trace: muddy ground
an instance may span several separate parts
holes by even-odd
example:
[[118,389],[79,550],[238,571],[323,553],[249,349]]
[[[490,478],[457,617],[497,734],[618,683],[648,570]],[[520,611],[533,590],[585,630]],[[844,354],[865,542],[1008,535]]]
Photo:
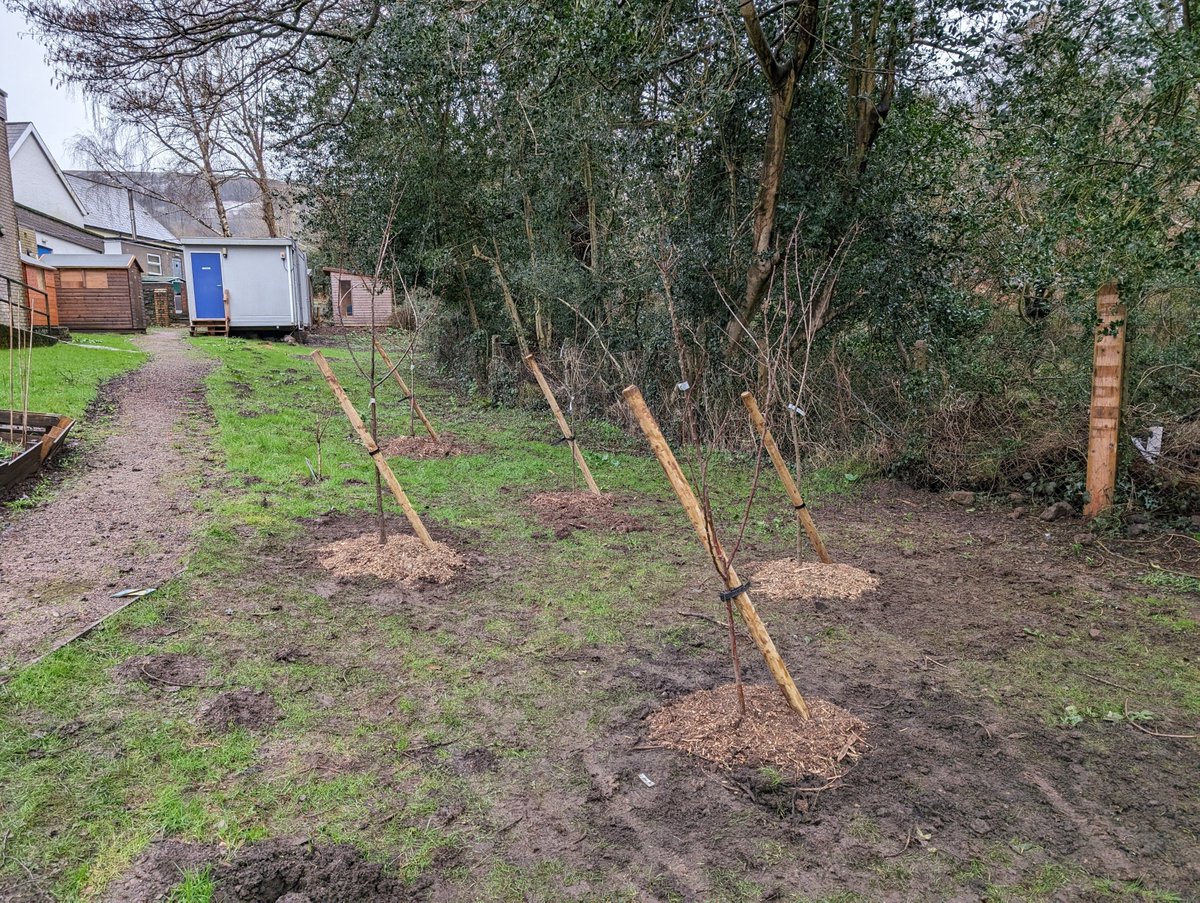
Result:
[[[880,578],[880,588],[854,600],[757,601],[803,690],[836,701],[870,723],[869,750],[841,781],[791,781],[765,770],[728,771],[647,743],[644,716],[675,696],[729,682],[724,627],[712,620],[714,585],[703,565],[681,563],[679,593],[656,606],[657,626],[632,644],[559,650],[534,663],[520,658],[472,668],[466,678],[483,686],[470,725],[435,746],[410,750],[408,761],[452,774],[456,788],[429,819],[455,837],[415,882],[344,899],[478,900],[462,875],[485,874],[497,859],[533,874],[550,862],[568,881],[499,898],[551,900],[1078,900],[1139,899],[1144,888],[1169,888],[1183,900],[1200,894],[1195,740],[1152,736],[1127,723],[1066,725],[1047,720],[1045,675],[1023,659],[1032,647],[1058,649],[1066,663],[1062,676],[1093,674],[1104,692],[1110,642],[1134,625],[1144,566],[1116,557],[1181,559],[1173,540],[1079,552],[1078,525],[1009,518],[1007,507],[968,512],[942,499],[886,483],[857,500],[836,500],[820,509],[837,557]],[[335,581],[308,564],[302,581],[341,610],[357,607],[367,620],[398,616],[413,634],[442,634],[450,648],[470,649],[496,616],[515,618],[517,647],[541,614],[478,606],[479,588],[511,576],[511,565],[481,562],[472,576],[445,587],[399,588],[377,582]],[[354,640],[337,649],[284,620],[274,621],[268,647],[342,668],[399,669],[402,656],[365,627],[328,634]],[[380,819],[388,818],[386,802],[412,785],[394,763],[363,750],[326,768],[368,771],[379,783]],[[1135,683],[1115,692],[1171,721],[1149,726],[1162,733],[1195,733],[1196,721]],[[358,687],[339,717],[343,728],[382,725],[399,713]],[[551,686],[551,743],[532,741],[527,701],[534,684]],[[310,527],[311,546],[369,528],[371,519],[332,517]],[[747,679],[770,683],[760,660],[744,651]],[[779,553],[750,543],[744,561]],[[217,899],[276,900],[273,896],[247,892]],[[335,892],[309,888],[312,900],[341,899]],[[237,867],[213,853],[218,870]],[[466,549],[479,541],[458,535]]]
[[[545,490],[503,485],[488,510],[512,519],[459,526],[429,515],[432,535],[465,554],[472,566],[443,586],[333,576],[319,564],[321,546],[374,529],[370,515],[329,512],[288,533],[237,526],[154,621],[116,621],[105,641],[128,657],[107,664],[95,709],[60,724],[49,706],[12,715],[35,739],[12,745],[39,767],[42,737],[57,738],[92,768],[125,754],[122,720],[135,715],[183,732],[178,745],[199,756],[230,735],[249,751],[225,772],[217,765],[184,787],[196,821],[185,828],[156,825],[125,860],[112,853],[82,899],[162,901],[185,872],[209,875],[212,900],[281,903],[383,900],[942,901],[1200,899],[1197,654],[1198,584],[1149,585],[1153,563],[1197,573],[1200,545],[1187,535],[1095,540],[1076,519],[1047,523],[988,499],[970,508],[889,482],[813,506],[834,560],[868,571],[880,584],[858,598],[784,601],[751,592],[802,691],[835,702],[867,722],[869,749],[840,781],[793,780],[769,769],[727,771],[648,742],[645,715],[680,695],[729,683],[731,672],[717,582],[665,486],[649,495],[623,497],[610,513],[646,529],[624,530],[535,501]],[[204,370],[172,339],[155,337],[158,369],[118,391],[118,415],[101,460],[120,455],[144,396],[159,399],[159,450],[141,468],[93,467],[44,508],[15,520],[16,541],[31,549],[31,526],[114,538],[122,554],[103,554],[87,541],[61,547],[56,568],[87,576],[88,587],[158,579],[194,518],[169,478],[180,462],[172,426],[187,398],[161,381],[196,381]],[[5,846],[0,900],[44,899],[81,862],[15,859]],[[17,609],[10,599],[9,654],[29,654],[59,634],[58,602]],[[745,571],[788,553],[792,540],[750,531],[738,562]],[[178,541],[144,558],[131,551],[146,529]],[[768,685],[767,670],[743,636],[744,678]],[[125,813],[142,818],[149,788],[129,787]],[[63,827],[31,820],[48,846]]]

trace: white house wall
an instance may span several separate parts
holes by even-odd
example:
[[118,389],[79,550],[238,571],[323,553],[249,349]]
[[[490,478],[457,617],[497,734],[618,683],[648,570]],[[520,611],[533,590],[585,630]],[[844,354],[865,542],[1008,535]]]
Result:
[[97,253],[94,248],[86,247],[58,237],[35,231],[37,244],[42,247],[49,248],[52,254],[93,254]]
[[[57,173],[54,165],[31,135],[24,140],[12,159],[14,194],[16,203],[81,228],[84,224],[84,216],[77,203]],[[87,250],[82,253],[95,253]]]

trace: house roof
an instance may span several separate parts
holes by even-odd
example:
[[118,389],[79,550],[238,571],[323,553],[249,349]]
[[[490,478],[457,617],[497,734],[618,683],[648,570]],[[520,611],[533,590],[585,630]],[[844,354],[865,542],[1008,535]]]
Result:
[[41,232],[79,245],[101,253],[104,248],[104,241],[101,237],[47,215],[18,204],[16,204],[16,215],[19,226]]
[[32,123],[28,122],[7,122],[6,125],[8,150],[11,156],[17,146],[32,127]]
[[134,195],[131,216],[129,191],[123,187],[105,184],[72,174],[66,174],[66,180],[82,200],[87,211],[85,226],[122,235],[172,243],[178,243],[178,238],[157,220],[151,212]]
[[190,237],[182,239],[181,243],[187,246],[217,247],[224,246],[262,246],[285,247],[295,245],[297,239],[290,237],[260,238],[216,237]]
[[[87,209],[61,169],[57,162],[32,122],[6,123],[9,159],[13,160],[20,149],[30,138],[36,142],[42,153],[49,162],[54,172],[81,213],[86,217]],[[14,135],[13,127],[19,127],[19,131]]]
[[27,265],[36,267],[41,269],[54,271],[56,267],[52,265],[46,260],[37,258],[30,254],[26,253],[21,253],[20,258],[21,262]]
[[131,266],[135,265],[141,268],[134,255],[116,254],[52,254],[55,266],[60,270],[65,269],[127,269]]

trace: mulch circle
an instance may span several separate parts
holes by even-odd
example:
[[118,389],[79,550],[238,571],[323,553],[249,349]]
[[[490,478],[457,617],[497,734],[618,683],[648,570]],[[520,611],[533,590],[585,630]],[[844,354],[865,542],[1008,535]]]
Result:
[[127,682],[142,681],[147,683],[181,687],[200,687],[212,685],[206,679],[211,664],[204,659],[184,654],[158,654],[132,657],[114,668],[113,674],[119,680]]
[[644,531],[647,527],[636,519],[618,508],[614,497],[608,494],[597,495],[584,491],[565,491],[535,494],[528,498],[527,502],[537,515],[540,522],[553,529],[556,539],[563,539],[577,530],[596,529],[617,534]]
[[396,436],[379,443],[385,457],[404,457],[416,460],[436,459],[466,454],[476,454],[484,451],[483,447],[474,445],[443,433],[437,442],[427,435],[419,434],[414,436]]
[[218,694],[202,703],[198,708],[196,717],[199,724],[212,732],[227,732],[237,727],[252,729],[263,729],[271,727],[282,717],[282,713],[272,696],[264,691],[243,688]]
[[411,534],[390,532],[385,543],[379,543],[377,533],[371,532],[332,542],[316,549],[320,565],[340,577],[372,577],[382,580],[409,583],[445,584],[467,563],[460,554],[446,544],[434,541],[433,548],[426,548],[417,537]]
[[834,563],[802,563],[789,558],[767,562],[752,572],[752,588],[778,600],[798,600],[819,598],[849,601],[856,599],[878,587],[880,580],[863,570],[849,565]]
[[710,690],[694,692],[647,716],[649,741],[708,760],[724,768],[774,766],[794,779],[815,776],[828,780],[840,777],[861,755],[868,727],[861,719],[828,701],[806,697],[811,717],[806,721],[791,709],[776,686],[744,685],[746,715],[740,717],[735,683]]

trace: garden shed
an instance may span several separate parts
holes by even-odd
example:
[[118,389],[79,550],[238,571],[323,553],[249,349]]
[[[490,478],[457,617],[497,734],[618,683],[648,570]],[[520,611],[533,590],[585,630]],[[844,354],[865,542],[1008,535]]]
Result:
[[188,296],[191,300],[190,321],[193,333],[198,327],[213,331],[289,331],[308,328],[312,324],[311,289],[307,260],[294,238],[190,238],[183,241]]
[[55,270],[56,300],[59,325],[75,330],[144,330],[147,324],[142,298],[141,267],[133,254],[56,254],[51,255]]
[[388,326],[393,312],[394,300],[392,289],[389,283],[373,276],[351,272],[335,268],[325,268],[324,272],[329,276],[332,313],[332,324],[336,326],[355,327]]

